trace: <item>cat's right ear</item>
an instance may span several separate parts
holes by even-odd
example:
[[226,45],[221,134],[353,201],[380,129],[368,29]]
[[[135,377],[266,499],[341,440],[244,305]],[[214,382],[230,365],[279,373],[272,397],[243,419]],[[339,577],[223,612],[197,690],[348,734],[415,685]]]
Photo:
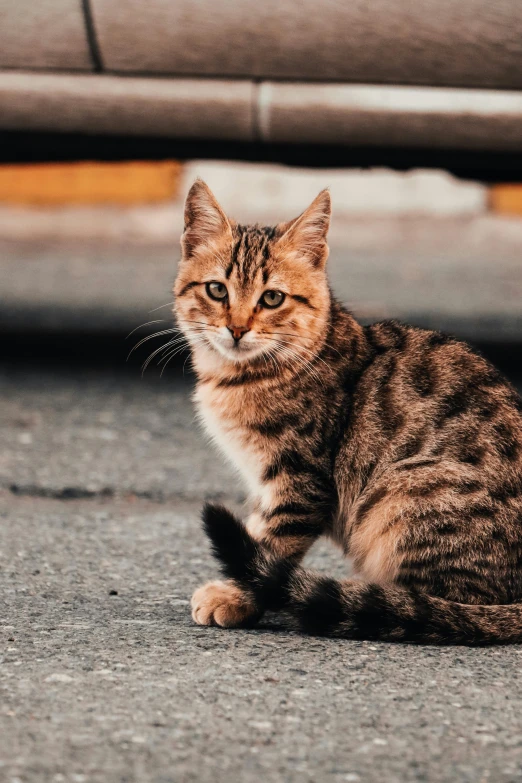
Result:
[[319,193],[310,206],[297,218],[287,223],[279,225],[278,230],[280,237],[277,244],[284,251],[294,251],[306,258],[316,267],[320,268],[324,266],[328,257],[327,235],[330,223],[331,213],[331,200],[329,192],[327,188]]
[[190,257],[198,247],[206,245],[228,233],[232,233],[230,222],[209,188],[203,180],[197,179],[190,189],[185,202],[184,223],[184,230],[181,240],[184,259]]

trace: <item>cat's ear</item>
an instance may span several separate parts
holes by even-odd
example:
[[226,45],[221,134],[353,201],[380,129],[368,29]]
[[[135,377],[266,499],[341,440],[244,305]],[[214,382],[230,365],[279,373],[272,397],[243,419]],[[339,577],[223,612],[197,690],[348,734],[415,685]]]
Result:
[[327,235],[330,223],[331,213],[331,200],[329,191],[325,189],[319,193],[310,206],[297,218],[287,223],[278,225],[278,232],[280,236],[278,243],[282,250],[288,251],[293,250],[307,257],[317,267],[323,267],[328,257]]
[[197,179],[191,187],[186,199],[184,215],[184,230],[181,240],[184,258],[190,257],[198,246],[206,245],[226,234],[231,233],[231,226],[230,222],[209,188],[203,180]]

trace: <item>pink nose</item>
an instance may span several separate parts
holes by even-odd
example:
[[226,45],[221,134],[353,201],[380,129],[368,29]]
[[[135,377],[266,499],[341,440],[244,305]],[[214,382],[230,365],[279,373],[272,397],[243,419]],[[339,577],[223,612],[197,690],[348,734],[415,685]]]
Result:
[[249,326],[237,326],[231,325],[227,327],[231,333],[235,341],[238,342],[242,337],[245,333],[249,331]]

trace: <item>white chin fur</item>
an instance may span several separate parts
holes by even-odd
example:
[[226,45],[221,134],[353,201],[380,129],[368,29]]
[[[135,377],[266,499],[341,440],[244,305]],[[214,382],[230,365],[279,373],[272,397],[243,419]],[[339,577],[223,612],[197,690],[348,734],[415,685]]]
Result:
[[263,353],[263,348],[260,346],[251,345],[236,348],[228,345],[224,345],[218,340],[212,340],[211,343],[212,347],[228,360],[238,363],[249,361]]

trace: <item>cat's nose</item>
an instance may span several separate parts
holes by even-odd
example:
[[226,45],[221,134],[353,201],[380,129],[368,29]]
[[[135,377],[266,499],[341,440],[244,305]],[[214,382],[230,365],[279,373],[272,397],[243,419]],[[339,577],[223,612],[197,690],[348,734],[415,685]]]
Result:
[[245,333],[249,331],[249,326],[237,326],[231,325],[227,327],[232,335],[236,343],[240,340]]

